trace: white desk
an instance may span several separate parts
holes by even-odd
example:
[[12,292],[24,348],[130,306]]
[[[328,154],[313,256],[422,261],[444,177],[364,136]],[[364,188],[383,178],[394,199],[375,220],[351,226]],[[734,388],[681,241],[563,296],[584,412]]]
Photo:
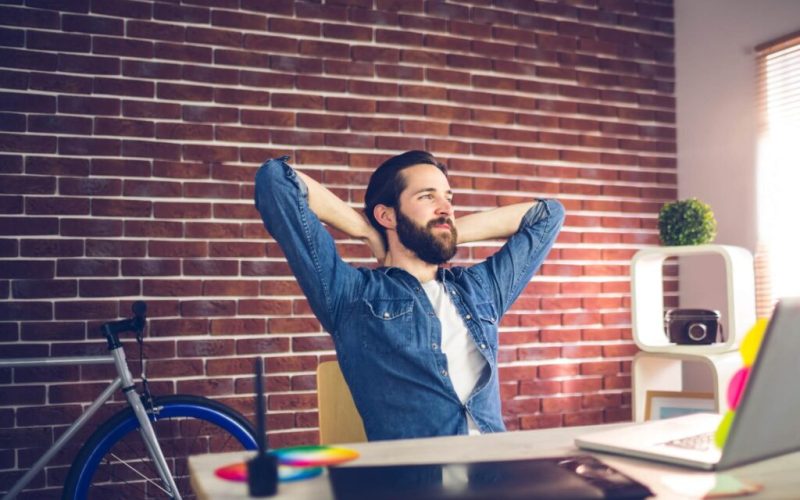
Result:
[[[800,498],[800,452],[760,462],[717,474],[704,472],[604,454],[585,452],[574,447],[573,438],[578,435],[620,425],[616,424],[609,426],[594,426],[511,432],[469,437],[465,436],[378,442],[342,445],[360,452],[361,457],[350,464],[373,465],[400,464],[418,464],[434,462],[475,462],[581,454],[591,454],[647,486],[660,498],[671,499],[694,498],[675,490],[689,487],[695,482],[714,482],[718,475],[725,474],[747,483],[764,485],[762,492],[746,498]],[[189,462],[192,486],[200,499],[230,499],[247,498],[247,484],[221,480],[214,475],[214,470],[221,466],[247,460],[253,452],[228,453],[191,456]],[[333,498],[326,473],[310,480],[279,484],[278,498],[325,500]]]

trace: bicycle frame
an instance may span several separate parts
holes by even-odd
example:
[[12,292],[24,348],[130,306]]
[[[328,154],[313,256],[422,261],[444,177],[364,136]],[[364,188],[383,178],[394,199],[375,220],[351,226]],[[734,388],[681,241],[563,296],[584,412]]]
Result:
[[111,348],[111,356],[95,356],[52,358],[27,358],[0,360],[0,368],[9,368],[87,364],[114,364],[118,375],[62,435],[12,487],[4,496],[2,500],[10,500],[16,497],[27,485],[100,408],[118,389],[122,390],[140,425],[140,432],[150,455],[156,465],[158,472],[173,498],[181,499],[173,477],[169,470],[146,410],[139,397],[132,376],[128,367],[124,350],[120,347]]

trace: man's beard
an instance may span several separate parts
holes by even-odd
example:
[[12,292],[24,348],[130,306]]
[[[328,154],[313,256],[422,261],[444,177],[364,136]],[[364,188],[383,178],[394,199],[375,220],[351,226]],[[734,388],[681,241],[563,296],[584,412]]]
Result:
[[[437,265],[448,262],[456,253],[457,231],[450,219],[443,217],[432,220],[425,227],[418,225],[412,220],[404,215],[398,206],[397,213],[397,233],[401,243],[416,254],[424,262]],[[448,224],[450,228],[450,237],[436,236],[433,232],[433,227],[439,224]]]

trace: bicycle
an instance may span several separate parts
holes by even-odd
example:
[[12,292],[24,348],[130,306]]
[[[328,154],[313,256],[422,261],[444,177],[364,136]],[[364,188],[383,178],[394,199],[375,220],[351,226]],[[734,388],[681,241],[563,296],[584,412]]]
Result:
[[[188,395],[153,396],[148,387],[143,356],[143,334],[146,324],[146,304],[140,300],[132,305],[133,317],[103,324],[101,329],[107,341],[110,356],[90,356],[55,358],[32,358],[0,361],[0,368],[86,364],[114,364],[118,375],[32,467],[3,495],[3,500],[14,499],[25,487],[119,388],[125,394],[128,407],[116,413],[99,426],[80,449],[67,475],[62,494],[64,500],[95,498],[123,498],[128,495],[138,498],[164,497],[182,499],[181,491],[189,491],[187,468],[187,455],[213,451],[256,450],[256,434],[251,424],[238,412],[220,403],[203,397]],[[137,391],[119,335],[126,332],[135,332],[140,351],[142,392]]]

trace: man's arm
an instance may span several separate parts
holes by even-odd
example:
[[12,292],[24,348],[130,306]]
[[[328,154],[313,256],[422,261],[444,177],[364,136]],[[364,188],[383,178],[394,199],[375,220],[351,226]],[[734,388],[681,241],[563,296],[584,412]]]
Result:
[[539,202],[524,202],[497,208],[468,215],[457,219],[458,239],[458,244],[501,238],[506,238],[518,232],[523,216]]
[[[478,279],[493,299],[499,313],[503,314],[522,291],[540,266],[549,252],[562,226],[565,216],[563,204],[555,200],[541,200],[532,204],[524,203],[500,208],[464,217],[461,221],[466,220],[464,231],[469,241],[502,237],[510,229],[512,233],[501,249],[485,261],[468,268],[468,272]],[[458,223],[459,234],[463,227]],[[521,218],[517,211],[522,211]]]
[[308,192],[308,201],[309,207],[321,221],[354,238],[362,240],[369,246],[377,260],[382,263],[386,253],[381,236],[371,225],[366,218],[315,180],[302,172],[296,170],[297,175],[306,185]]
[[[267,161],[256,171],[254,201],[266,228],[281,248],[314,313],[328,332],[335,335],[343,314],[347,313],[347,304],[360,296],[363,286],[363,274],[342,260],[337,251],[333,237],[323,226],[321,219],[309,205],[309,187],[286,162],[288,156]],[[322,206],[317,208],[321,213],[325,211],[325,196],[312,181],[313,199]]]

